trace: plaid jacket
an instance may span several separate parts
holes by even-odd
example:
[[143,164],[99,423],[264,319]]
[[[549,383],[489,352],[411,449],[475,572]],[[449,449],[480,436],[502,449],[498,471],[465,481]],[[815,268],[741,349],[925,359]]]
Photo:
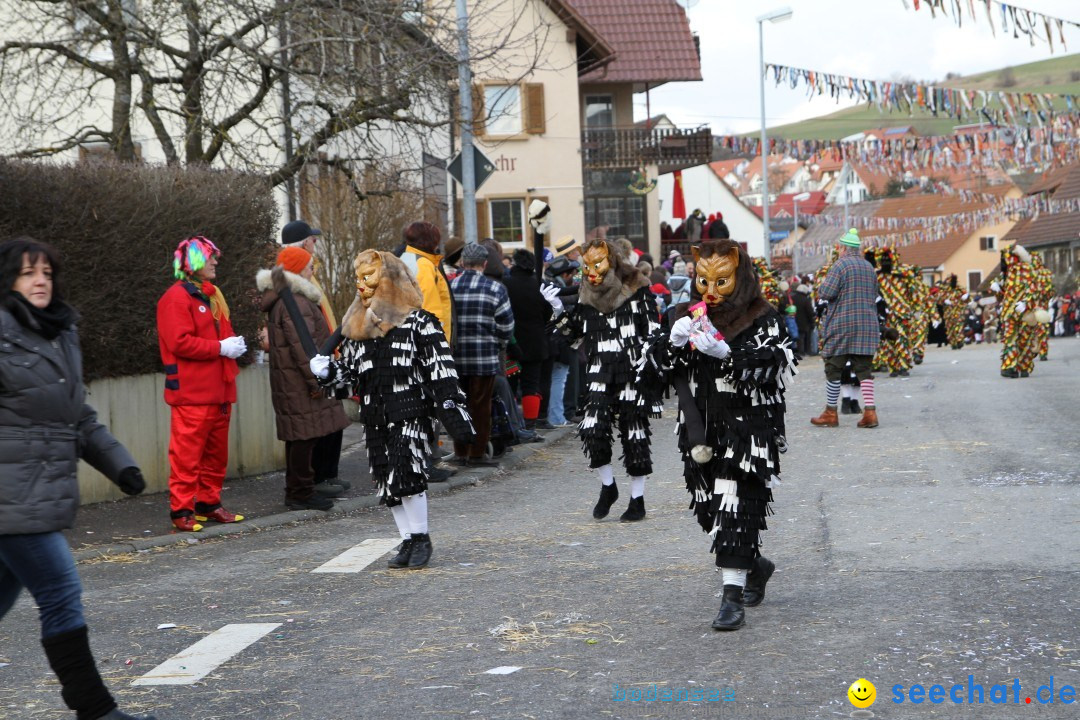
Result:
[[855,249],[841,256],[831,267],[818,291],[818,297],[829,302],[823,324],[823,356],[828,357],[849,354],[874,356],[881,340],[876,305],[879,289],[875,270]]
[[506,289],[503,285],[488,278],[474,270],[465,270],[451,282],[451,290],[456,305],[457,321],[455,336],[455,362],[459,376],[492,376],[498,374],[500,345],[506,343],[514,331],[514,318]]

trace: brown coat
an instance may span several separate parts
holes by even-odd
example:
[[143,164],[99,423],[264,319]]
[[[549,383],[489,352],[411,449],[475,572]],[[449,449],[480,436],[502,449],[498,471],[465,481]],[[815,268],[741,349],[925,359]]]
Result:
[[[257,275],[257,288],[262,292],[261,309],[268,314],[267,327],[272,401],[276,417],[277,437],[283,441],[307,440],[324,436],[345,428],[350,424],[339,400],[327,398],[309,369],[309,360],[301,345],[299,337],[284,304],[273,287],[270,270],[261,270]],[[318,348],[329,339],[330,330],[319,306],[321,292],[314,284],[297,275],[286,272],[285,274],[309,332]]]

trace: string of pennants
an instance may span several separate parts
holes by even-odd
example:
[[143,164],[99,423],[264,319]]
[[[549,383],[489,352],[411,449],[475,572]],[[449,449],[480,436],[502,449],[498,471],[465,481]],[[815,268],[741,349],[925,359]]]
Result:
[[[769,155],[780,155],[813,164],[826,161],[841,162],[847,161],[882,172],[901,172],[908,169],[942,169],[952,167],[993,166],[1009,169],[1028,167],[1052,168],[1080,161],[1080,116],[1069,115],[1056,117],[1053,124],[1039,128],[1001,128],[934,136],[909,136],[855,141],[769,138]],[[715,143],[736,156],[756,157],[761,155],[760,138],[733,136],[714,136]]]
[[[846,225],[842,213],[817,216],[809,220],[810,224],[825,226],[836,230],[811,241],[807,238],[801,238],[798,245],[800,257],[828,255],[847,226],[876,234],[862,236],[863,245],[875,247],[901,247],[939,241],[959,233],[970,235],[981,228],[1048,213],[1054,214],[1080,212],[1080,199],[1057,201],[1036,197],[999,200],[995,206],[972,211],[935,216],[913,217],[863,217],[849,216]],[[791,256],[794,245],[776,251],[780,254]]]
[[771,72],[777,86],[786,83],[792,90],[803,84],[809,97],[827,95],[838,102],[844,99],[857,100],[876,105],[880,111],[913,113],[917,110],[962,121],[969,118],[985,121],[994,126],[1006,124],[1043,126],[1060,112],[1074,113],[1080,110],[1080,97],[1074,94],[1032,93],[962,89],[911,82],[873,80],[768,63],[765,71],[767,76]]
[[[982,7],[993,34],[997,38],[997,30],[994,23],[994,6],[996,6],[1003,37],[1007,37],[1011,33],[1013,38],[1027,37],[1033,47],[1037,41],[1048,43],[1050,51],[1053,54],[1055,31],[1062,48],[1067,51],[1064,27],[1080,27],[1080,23],[1015,6],[998,0],[966,0],[971,22],[978,22],[979,14],[975,6]],[[935,19],[939,13],[943,17],[951,17],[958,27],[962,27],[964,20],[964,2],[960,0],[911,0],[917,12],[924,4]],[[909,0],[902,0],[905,8],[912,9]]]

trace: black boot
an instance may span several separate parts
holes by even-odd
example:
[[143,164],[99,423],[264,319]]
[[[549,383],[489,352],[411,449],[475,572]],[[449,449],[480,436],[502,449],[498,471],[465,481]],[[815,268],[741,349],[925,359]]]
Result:
[[743,588],[735,585],[724,585],[722,604],[717,616],[711,624],[713,629],[722,631],[737,630],[745,624],[745,615],[743,593]]
[[851,405],[851,399],[846,397],[841,399],[841,408],[840,410],[841,414],[852,414]]
[[116,709],[116,703],[104,684],[99,674],[89,645],[87,627],[77,629],[42,639],[42,643],[49,663],[61,683],[61,695],[66,705],[77,713],[78,720],[96,720]]
[[762,603],[765,593],[765,587],[775,570],[775,564],[763,557],[755,559],[755,567],[748,573],[744,594],[744,607],[756,607]]
[[630,502],[626,511],[621,515],[620,520],[623,522],[632,522],[639,521],[645,518],[646,513],[643,496],[635,498],[631,498]]
[[1010,368],[1008,369],[1002,369],[1000,373],[1002,377],[1010,378],[1015,379],[1021,376],[1015,368]]
[[413,543],[412,536],[403,540],[398,547],[398,551],[396,555],[387,562],[387,567],[393,569],[407,568]]
[[853,398],[851,401],[851,414],[862,414],[862,409],[860,405],[858,400]]
[[407,567],[409,569],[417,569],[425,567],[428,563],[431,557],[433,549],[429,534],[418,534],[414,533],[411,537],[412,542]]
[[617,484],[613,482],[611,485],[602,485],[600,496],[598,501],[593,510],[593,517],[596,519],[602,519],[607,516],[613,503],[618,499],[619,495]]

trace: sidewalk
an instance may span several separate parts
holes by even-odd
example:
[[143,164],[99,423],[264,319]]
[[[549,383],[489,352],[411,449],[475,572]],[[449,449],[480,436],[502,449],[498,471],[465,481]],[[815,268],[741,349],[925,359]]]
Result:
[[[237,524],[221,525],[210,523],[199,533],[184,533],[173,530],[169,516],[168,493],[161,492],[80,507],[73,528],[65,532],[77,562],[103,556],[137,552],[179,543],[190,543],[219,536],[259,531],[263,529],[313,519],[340,517],[349,512],[378,505],[374,486],[368,474],[368,463],[361,424],[353,423],[344,432],[339,475],[351,481],[353,486],[342,498],[336,499],[334,509],[326,513],[314,510],[288,511],[284,503],[284,470],[243,478],[227,478],[222,493],[223,505],[231,511],[245,516],[245,520]],[[460,468],[448,482],[430,484],[429,493],[434,495],[448,492],[460,487],[474,485],[493,476],[510,471],[529,460],[536,451],[552,445],[573,432],[574,427],[542,432],[545,442],[514,446],[498,468]],[[442,449],[453,447],[444,435]]]

